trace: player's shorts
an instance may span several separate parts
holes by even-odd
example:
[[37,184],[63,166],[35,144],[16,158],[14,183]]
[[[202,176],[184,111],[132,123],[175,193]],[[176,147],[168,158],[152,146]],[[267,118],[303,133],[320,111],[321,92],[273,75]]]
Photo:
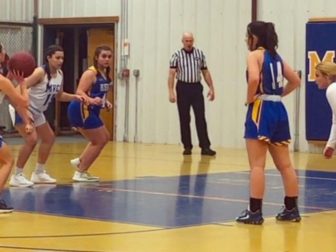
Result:
[[245,126],[245,131],[244,138],[249,139],[255,139],[267,142],[276,145],[288,145],[291,139],[287,112],[282,102],[280,96],[268,95],[262,95],[253,103],[249,105],[246,117]]
[[[34,112],[33,114],[32,112],[32,117],[34,124],[35,127],[38,127],[46,123],[47,122],[45,116],[43,112]],[[15,114],[15,118],[14,122],[12,118],[12,121],[13,125],[18,125],[23,124],[23,120],[17,112]]]
[[70,123],[71,127],[75,128],[92,129],[98,128],[104,125],[97,112],[88,110],[81,102],[77,101],[73,101],[68,105],[68,109],[67,111],[68,115],[68,119]]
[[0,148],[1,148],[4,142],[3,139],[3,138],[0,134]]

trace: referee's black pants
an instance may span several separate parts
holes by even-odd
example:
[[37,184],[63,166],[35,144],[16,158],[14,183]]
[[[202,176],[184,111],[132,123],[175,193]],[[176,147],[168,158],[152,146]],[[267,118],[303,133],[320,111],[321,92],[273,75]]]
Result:
[[192,107],[194,112],[195,118],[196,128],[199,141],[199,145],[201,149],[206,149],[210,147],[210,141],[208,136],[206,119],[205,118],[205,109],[203,91],[203,87],[201,83],[187,83],[180,81],[178,81],[176,86],[177,102],[180,124],[181,140],[183,144],[185,149],[192,149],[193,145],[192,144],[190,126],[190,120],[191,122],[190,113],[190,108]]

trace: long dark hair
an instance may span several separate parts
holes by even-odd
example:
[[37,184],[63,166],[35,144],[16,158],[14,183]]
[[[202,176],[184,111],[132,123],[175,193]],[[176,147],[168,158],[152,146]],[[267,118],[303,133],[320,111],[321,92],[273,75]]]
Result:
[[[102,51],[109,51],[113,52],[112,51],[111,47],[110,47],[106,45],[100,45],[102,46],[98,46],[95,50],[93,58],[93,63],[94,67],[98,70],[98,63],[97,59]],[[110,74],[110,70],[111,72],[110,66],[106,68],[106,70],[105,74],[108,81],[111,81]],[[99,75],[99,70],[98,73]]]
[[58,51],[64,52],[63,48],[61,46],[57,45],[51,45],[46,49],[45,54],[45,58],[43,67],[47,75],[48,81],[49,82],[51,78],[50,68],[48,60],[48,57],[52,57],[52,55],[56,53]]
[[264,47],[267,51],[268,50],[274,57],[277,53],[276,49],[278,48],[278,37],[273,23],[269,22],[259,21],[254,21],[250,23],[249,23],[247,27],[247,35],[249,40],[252,40],[253,35],[255,35],[258,39],[256,46],[256,48],[260,47]]
[[3,62],[0,62],[0,74],[4,75],[5,76],[6,76],[8,72],[8,68],[7,66],[9,59],[9,58],[8,54],[4,51],[4,47],[2,43],[0,41],[0,53],[5,53]]

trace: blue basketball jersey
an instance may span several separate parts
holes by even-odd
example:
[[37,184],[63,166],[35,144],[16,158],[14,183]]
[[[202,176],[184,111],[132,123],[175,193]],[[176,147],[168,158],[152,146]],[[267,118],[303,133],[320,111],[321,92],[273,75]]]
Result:
[[264,55],[264,60],[261,73],[261,80],[259,88],[259,92],[262,94],[277,95],[282,95],[283,91],[283,85],[284,81],[283,72],[283,62],[280,56],[277,53],[274,57],[269,51],[265,50]]
[[[94,71],[96,74],[96,81],[92,86],[90,91],[88,95],[92,98],[99,97],[103,99],[103,106],[104,106],[105,101],[107,92],[108,92],[111,85],[111,81],[104,76],[93,66],[92,66],[88,69]],[[89,110],[91,110],[97,113],[99,113],[99,112],[102,107],[102,106],[93,105],[89,105]]]
[[265,50],[264,55],[264,60],[260,74],[260,83],[257,92],[258,98],[253,103],[249,104],[245,124],[245,132],[244,137],[247,139],[254,139],[277,145],[287,145],[290,141],[290,132],[287,112],[281,100],[284,79],[283,74],[283,62],[280,56],[278,55],[273,56],[269,51]]
[[77,128],[92,129],[100,127],[103,125],[103,121],[99,118],[100,111],[104,106],[107,92],[108,92],[111,85],[111,82],[106,78],[93,66],[88,69],[96,72],[96,80],[93,84],[88,94],[88,96],[92,98],[99,97],[103,99],[103,106],[93,105],[86,106],[86,105],[78,101],[73,101],[69,103],[68,110],[68,118],[71,126]]

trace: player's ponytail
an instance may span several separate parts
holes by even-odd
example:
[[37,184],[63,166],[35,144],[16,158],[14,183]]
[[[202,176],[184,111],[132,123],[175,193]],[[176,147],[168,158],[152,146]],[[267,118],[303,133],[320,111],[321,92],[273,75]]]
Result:
[[252,21],[247,27],[247,33],[248,39],[249,41],[253,41],[253,36],[257,37],[257,42],[255,48],[251,48],[251,50],[254,50],[260,47],[262,47],[269,51],[274,57],[277,53],[276,50],[278,46],[278,37],[275,31],[274,24],[270,22],[256,21]]
[[275,31],[274,24],[270,22],[266,22],[268,23],[265,23],[266,33],[266,40],[267,48],[271,53],[274,57],[277,53],[276,50],[278,46],[278,37]]

